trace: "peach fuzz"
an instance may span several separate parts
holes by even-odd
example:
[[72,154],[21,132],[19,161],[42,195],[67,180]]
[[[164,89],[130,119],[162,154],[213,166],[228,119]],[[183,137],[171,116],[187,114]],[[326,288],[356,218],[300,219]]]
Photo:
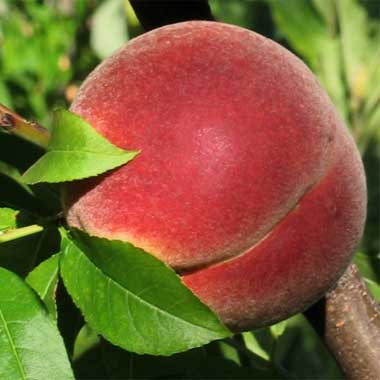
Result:
[[312,73],[299,59],[276,43],[255,33],[238,27],[215,22],[193,21],[162,27],[134,39],[97,67],[85,81],[70,109],[84,118],[102,135],[121,148],[141,150],[141,154],[127,165],[98,177],[65,184],[63,191],[63,201],[68,224],[97,236],[127,241],[158,257],[180,274],[185,284],[229,326],[237,331],[269,324],[303,310],[331,287],[348,264],[363,229],[366,205],[365,177],[359,154],[346,128],[328,97]]

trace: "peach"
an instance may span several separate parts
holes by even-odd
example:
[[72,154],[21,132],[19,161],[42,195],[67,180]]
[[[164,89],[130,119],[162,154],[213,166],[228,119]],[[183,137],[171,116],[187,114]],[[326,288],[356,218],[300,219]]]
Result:
[[333,285],[348,264],[363,229],[366,205],[365,179],[361,160],[354,143],[328,97],[308,68],[294,55],[276,43],[253,32],[238,27],[215,22],[193,21],[162,27],[134,39],[97,67],[85,80],[70,109],[84,118],[102,135],[121,148],[141,150],[141,154],[127,165],[95,178],[72,182],[64,186],[63,201],[68,223],[93,235],[126,241],[146,250],[176,270],[185,284],[229,326],[236,331],[267,325],[303,310],[320,297]]

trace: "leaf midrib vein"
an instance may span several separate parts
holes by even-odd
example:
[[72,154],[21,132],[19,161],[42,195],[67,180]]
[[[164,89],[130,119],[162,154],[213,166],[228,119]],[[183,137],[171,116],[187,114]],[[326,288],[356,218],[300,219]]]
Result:
[[21,360],[18,353],[11,334],[9,330],[8,325],[5,319],[1,309],[0,310],[0,318],[4,327],[9,343],[10,346],[16,360],[18,367],[18,368],[23,379],[26,380],[26,375],[23,368]]
[[86,150],[65,150],[59,149],[61,150],[51,150],[46,153],[84,153],[96,155],[101,156],[117,156],[115,157],[121,156],[132,152],[124,151],[120,152],[116,154],[117,153],[98,152]]

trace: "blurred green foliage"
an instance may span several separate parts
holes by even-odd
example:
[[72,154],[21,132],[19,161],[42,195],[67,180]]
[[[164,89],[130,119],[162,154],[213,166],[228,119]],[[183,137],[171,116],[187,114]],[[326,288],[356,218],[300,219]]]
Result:
[[[364,162],[367,175],[369,206],[365,234],[356,257],[356,261],[371,290],[378,298],[380,277],[380,58],[380,2],[375,0],[210,0],[211,8],[217,20],[243,26],[276,40],[302,58],[314,72],[328,92],[359,146]],[[0,102],[29,118],[34,118],[49,128],[53,108],[60,106],[68,107],[80,84],[99,62],[126,41],[143,31],[127,0],[0,0]],[[261,378],[340,379],[341,375],[335,363],[304,318],[300,314],[279,326],[258,330],[225,342],[215,342],[203,348],[168,358],[139,357],[119,350],[102,341],[87,327],[77,336],[75,343],[74,365],[78,378],[215,378],[215,373],[222,378]],[[2,134],[0,148],[1,206],[28,208],[38,191],[20,187],[18,183],[19,172],[24,170],[41,152],[21,141],[16,142],[12,137]],[[14,154],[14,149],[25,154]]]

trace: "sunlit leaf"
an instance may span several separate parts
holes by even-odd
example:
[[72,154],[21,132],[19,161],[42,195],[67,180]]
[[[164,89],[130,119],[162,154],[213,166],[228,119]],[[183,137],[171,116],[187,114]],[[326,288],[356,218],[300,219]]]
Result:
[[37,162],[24,173],[23,180],[27,183],[31,184],[39,182],[62,182],[94,176],[122,165],[133,159],[139,153],[136,151],[126,151],[113,145],[93,128],[84,120],[77,115],[65,110],[60,110],[55,112],[55,121],[50,142],[47,153],[40,158]]
[[91,237],[81,232],[75,231],[75,240],[63,239],[61,266],[61,272],[65,285],[74,301],[81,310],[90,326],[112,343],[136,353],[147,353],[155,355],[169,355],[203,345],[213,340],[224,338],[231,334],[220,322],[217,317],[184,286],[177,275],[160,261],[142,250],[126,243]]
[[0,267],[0,378],[12,380],[46,379],[53,380],[74,380],[63,342],[58,330],[35,293],[15,274]]

